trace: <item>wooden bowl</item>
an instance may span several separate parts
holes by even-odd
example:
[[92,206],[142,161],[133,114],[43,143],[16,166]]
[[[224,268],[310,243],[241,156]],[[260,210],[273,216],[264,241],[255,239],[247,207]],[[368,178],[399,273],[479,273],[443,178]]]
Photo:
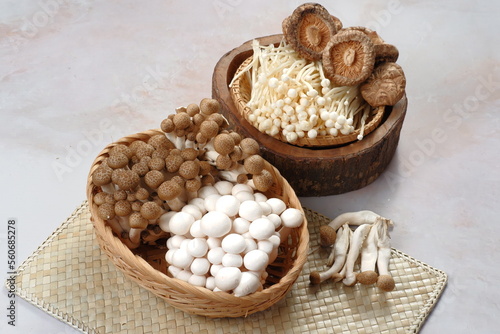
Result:
[[[218,62],[215,67],[212,80],[212,97],[220,102],[223,114],[227,119],[234,130],[246,137],[252,137],[260,143],[262,156],[280,171],[294,189],[298,196],[322,196],[340,194],[359,189],[371,183],[379,177],[392,159],[396,150],[407,107],[407,99],[405,95],[394,107],[387,107],[379,126],[361,140],[334,147],[324,148],[312,148],[290,145],[260,132],[241,115],[231,95],[229,85],[237,70],[244,61],[253,54],[252,47],[252,41],[247,41],[240,46],[225,54]],[[257,38],[262,45],[274,44],[281,40],[282,34]]]

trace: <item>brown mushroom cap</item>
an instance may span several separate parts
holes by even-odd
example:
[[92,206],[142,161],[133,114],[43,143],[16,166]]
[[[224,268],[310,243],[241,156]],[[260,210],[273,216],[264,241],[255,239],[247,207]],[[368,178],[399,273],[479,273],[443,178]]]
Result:
[[203,175],[202,176],[206,175],[210,173],[212,169],[212,167],[208,161],[199,161],[200,171],[199,170],[199,175]]
[[93,202],[98,205],[105,203],[107,193],[103,192],[98,192],[100,193],[95,194],[93,198]]
[[129,158],[123,153],[119,152],[115,152],[114,154],[109,156],[107,160],[107,165],[111,168],[115,169],[117,168],[121,168],[125,167],[128,163],[129,162]]
[[150,170],[144,177],[144,181],[146,185],[153,189],[157,189],[165,180],[165,178],[162,172],[157,170]]
[[272,175],[268,170],[264,169],[261,174],[253,175],[253,180],[255,188],[260,191],[264,192],[268,190],[273,184],[274,183],[274,179]]
[[337,27],[335,21],[325,8],[319,4],[313,3],[306,3],[296,8],[290,17],[284,20],[282,24],[284,36],[287,42],[304,58],[308,60],[317,60],[321,59],[323,51],[332,37],[337,33]]
[[155,170],[159,171],[164,169],[165,165],[165,158],[156,157],[154,158],[150,158],[152,159],[148,161],[148,166],[150,170]]
[[328,225],[323,225],[321,226],[320,227],[320,245],[323,247],[327,247],[331,246],[335,243],[336,237],[336,233],[335,229]]
[[136,154],[137,149],[142,146],[146,145],[146,143],[140,140],[135,140],[128,146],[132,154],[132,156]]
[[131,228],[139,229],[143,229],[147,228],[149,221],[142,216],[139,212],[134,212],[130,215],[129,222]]
[[132,202],[131,206],[133,211],[135,212],[139,212],[141,207],[142,207],[143,203],[143,202],[137,200],[137,201]]
[[211,138],[215,137],[217,135],[219,131],[219,127],[217,123],[213,120],[204,120],[200,125],[200,131],[199,133],[208,139]]
[[366,271],[358,273],[356,277],[358,282],[365,285],[369,285],[373,284],[377,282],[378,275],[375,271],[369,270],[371,271]]
[[198,178],[194,178],[186,181],[185,185],[185,189],[189,192],[194,192],[198,191],[201,187],[201,180]]
[[118,201],[121,200],[125,200],[127,197],[127,192],[121,189],[114,192],[113,195],[114,200]]
[[233,139],[230,134],[222,133],[217,135],[214,139],[214,141],[213,145],[216,152],[222,155],[228,155],[234,150],[235,144]]
[[187,148],[183,150],[182,150],[180,155],[185,161],[190,160],[195,160],[198,156],[198,152],[196,149],[192,148]]
[[168,180],[168,181],[163,182],[158,188],[157,192],[160,199],[168,201],[173,199],[179,196],[182,192],[182,187],[176,182],[172,180]]
[[141,159],[144,157],[151,157],[151,156],[154,151],[155,150],[153,146],[149,144],[144,144],[146,145],[140,145],[142,146],[138,147],[135,153],[136,156]]
[[98,208],[98,217],[104,220],[109,220],[115,217],[114,205],[109,203],[102,203]]
[[377,280],[377,287],[384,291],[388,292],[394,290],[395,286],[395,282],[393,278],[389,275],[380,275]]
[[150,170],[147,163],[145,162],[138,162],[130,168],[140,176],[144,176]]
[[335,84],[341,86],[354,86],[366,80],[372,72],[375,62],[375,55],[373,41],[364,33],[357,30],[347,29],[343,29],[333,36],[324,51],[322,59],[325,75]]
[[150,202],[146,202],[141,206],[140,213],[145,219],[151,220],[155,220],[161,215],[163,210],[161,208],[157,203],[153,201],[148,201]]
[[133,153],[131,149],[127,146],[123,144],[117,144],[110,149],[109,154],[111,156],[117,153],[121,153],[125,154],[128,158],[131,158],[133,155]]
[[310,273],[310,280],[311,284],[320,284],[321,282],[321,277],[319,272],[315,271],[314,271]]
[[175,114],[174,119],[173,117],[173,122],[176,130],[183,130],[188,128],[191,124],[191,120],[190,116],[186,113],[184,112],[180,112],[182,113]]
[[380,63],[374,70],[370,77],[361,85],[360,89],[362,97],[373,107],[377,107],[386,105],[391,106],[397,103],[403,96],[405,92],[406,81],[403,69],[397,63]]
[[236,179],[236,182],[240,184],[245,183],[249,182],[248,181],[248,175],[243,173],[242,173],[238,175]]
[[102,186],[108,184],[112,181],[112,174],[113,170],[106,165],[101,165],[93,172],[92,177],[92,182],[97,186]]
[[219,128],[224,128],[228,125],[226,120],[223,115],[222,115],[219,113],[216,113],[209,115],[207,118],[208,121],[215,121]]
[[167,149],[171,149],[175,147],[175,146],[166,136],[162,134],[152,136],[148,141],[148,144],[152,145],[155,149],[159,149],[162,148]]
[[138,186],[140,179],[139,175],[135,172],[131,170],[128,170],[118,169],[113,171],[112,175],[112,179],[115,184],[121,189],[126,190],[132,190],[136,188]]
[[229,155],[222,155],[222,154],[216,157],[215,163],[217,168],[222,170],[226,170],[230,169],[233,163]]
[[193,160],[189,160],[182,163],[178,171],[179,175],[186,179],[192,179],[199,175],[198,174],[200,169],[199,163]]
[[110,193],[106,194],[105,199],[105,203],[113,204],[113,206],[116,202],[116,201],[113,194],[108,194]]
[[167,118],[162,121],[160,126],[162,131],[166,133],[170,133],[175,130],[175,126],[172,119],[168,118]]
[[198,105],[194,103],[192,103],[188,105],[186,109],[187,114],[192,117],[200,112],[200,109]]
[[132,210],[131,204],[129,201],[125,200],[119,200],[115,203],[114,208],[115,214],[118,216],[127,216],[131,214]]
[[265,166],[265,160],[259,155],[255,154],[248,157],[244,160],[244,167],[247,172],[251,174],[260,174],[263,170]]
[[209,98],[205,98],[201,100],[199,107],[202,114],[208,115],[216,113],[219,113],[220,109],[220,104],[217,100]]
[[251,138],[243,138],[240,143],[240,147],[243,153],[244,154],[248,156],[249,155],[258,154],[260,149],[258,142],[255,139]]
[[150,195],[148,190],[145,188],[140,187],[142,188],[138,188],[135,193],[135,198],[138,200],[144,201],[144,200],[148,199],[149,195]]
[[177,172],[179,168],[184,161],[180,154],[172,154],[172,150],[169,155],[165,160],[165,166],[168,172],[173,173]]

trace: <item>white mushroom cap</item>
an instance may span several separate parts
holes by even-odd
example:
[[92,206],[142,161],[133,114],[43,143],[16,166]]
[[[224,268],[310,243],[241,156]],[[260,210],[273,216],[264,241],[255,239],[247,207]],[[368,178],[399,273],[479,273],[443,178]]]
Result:
[[240,191],[234,195],[240,202],[241,203],[245,201],[250,200],[254,201],[255,199],[254,194],[246,191]]
[[260,202],[266,202],[268,199],[264,194],[259,192],[256,192],[254,193],[255,201]]
[[236,184],[233,186],[231,194],[234,195],[236,195],[238,192],[243,191],[248,192],[253,194],[254,192],[252,188],[248,185],[243,183],[239,184]]
[[241,204],[239,210],[239,216],[248,220],[249,221],[253,221],[258,218],[262,217],[262,209],[258,202],[254,201],[246,201],[242,203]]
[[173,265],[170,265],[168,268],[168,272],[172,277],[176,278],[181,271],[182,271],[182,269],[177,267]]
[[204,287],[206,283],[206,277],[201,275],[196,275],[194,274],[190,276],[187,282],[195,286]]
[[232,225],[232,221],[226,214],[216,211],[211,211],[204,215],[201,220],[201,231],[205,234],[210,237],[221,237],[228,233],[231,229]]
[[222,239],[221,246],[224,251],[228,253],[234,254],[238,254],[244,251],[246,247],[245,238],[240,234],[235,233],[231,233],[226,236]]
[[262,250],[263,251],[267,254],[270,255],[274,248],[274,244],[271,241],[267,240],[259,240],[257,244],[258,250]]
[[186,282],[188,282],[190,277],[192,276],[192,273],[188,270],[184,270],[186,269],[182,270],[177,274],[175,278],[182,280]]
[[216,287],[222,291],[229,291],[235,289],[239,285],[242,275],[241,270],[235,267],[222,267],[217,273],[215,277],[215,283]]
[[202,214],[205,214],[207,211],[205,207],[205,203],[204,199],[203,199],[199,197],[196,197],[192,199],[188,202],[188,204],[197,206],[200,210],[201,213],[202,211]]
[[219,238],[212,237],[208,237],[207,239],[207,243],[209,247],[209,249],[218,248],[216,247],[221,247],[221,239]]
[[220,269],[224,267],[222,264],[212,264],[210,268],[210,275],[213,277],[215,277]]
[[[233,220],[232,228],[234,232],[239,234],[241,235],[247,232],[248,232],[250,223],[249,221],[243,218],[239,217],[237,217],[237,218]],[[281,219],[280,222],[281,224]]]
[[285,203],[281,199],[277,198],[269,198],[266,202],[270,205],[272,209],[272,213],[279,215],[284,211],[285,211],[287,207]]
[[208,250],[208,245],[206,239],[202,238],[195,238],[190,240],[187,246],[187,250],[190,255],[194,257],[204,257]]
[[207,236],[201,231],[201,220],[196,220],[191,226],[189,232],[190,235],[195,238],[202,238]]
[[214,184],[214,186],[220,195],[228,195],[232,193],[233,183],[228,181],[219,181]]
[[267,218],[274,224],[275,228],[276,229],[280,227],[282,223],[280,216],[276,214],[272,213],[268,215],[267,214]]
[[180,249],[182,242],[187,238],[181,235],[173,235],[167,240],[167,244],[166,244],[168,249]]
[[214,194],[218,194],[218,190],[213,186],[206,185],[208,186],[206,186],[201,187],[198,191],[198,197],[204,199],[208,196]]
[[299,210],[294,208],[288,208],[280,215],[282,222],[285,227],[294,228],[299,227],[302,223],[304,219],[303,213]]
[[250,272],[242,272],[240,282],[236,288],[234,288],[233,292],[236,297],[240,297],[248,295],[255,292],[261,288],[262,286],[260,282],[260,278]]
[[170,249],[166,252],[165,257],[166,261],[170,264],[173,264],[173,256],[175,252],[178,249]]
[[219,198],[222,197],[221,195],[217,193],[218,194],[211,194],[206,197],[205,198],[204,204],[205,208],[208,212],[212,211],[216,211],[216,203]]
[[243,264],[243,258],[238,254],[233,254],[227,253],[223,256],[222,261],[222,265],[225,267],[241,267]]
[[173,265],[180,268],[189,268],[194,258],[186,251],[182,249],[176,249],[172,257]]
[[257,201],[261,207],[262,209],[263,215],[266,216],[272,213],[272,208],[267,202],[263,201]]
[[245,237],[245,242],[246,246],[244,251],[243,253],[245,254],[249,252],[257,249],[257,243],[254,239],[246,238]]
[[257,271],[261,271],[264,270],[267,265],[268,265],[269,257],[264,251],[256,249],[249,252],[244,256],[244,266],[249,270]]
[[189,232],[191,226],[194,222],[195,220],[193,216],[187,213],[183,212],[177,212],[177,213],[173,215],[170,219],[169,224],[169,229],[171,233],[178,235],[183,235]]
[[169,211],[160,216],[160,217],[158,221],[158,224],[163,231],[166,232],[170,232],[169,224],[171,217],[177,213],[176,211]]
[[202,212],[199,208],[199,207],[193,204],[186,204],[181,210],[181,212],[184,212],[189,214],[193,216],[195,220],[197,220],[201,219],[202,215],[203,215]]
[[225,213],[227,216],[232,217],[236,216],[238,214],[240,206],[240,202],[235,196],[229,195],[224,195],[217,199],[217,200],[215,204],[215,210],[221,212]]
[[207,254],[207,258],[209,261],[211,263],[215,265],[217,264],[221,264],[222,262],[222,258],[225,254],[224,250],[220,247],[215,248],[211,249],[210,249]]
[[191,264],[190,269],[191,272],[195,275],[204,275],[208,273],[211,265],[207,258],[195,258]]
[[215,286],[215,278],[212,276],[208,276],[206,280],[205,287],[210,290],[214,290]]
[[265,217],[263,217],[255,220],[250,224],[249,229],[250,235],[254,238],[258,240],[262,240],[267,239],[273,235],[275,231],[275,227],[271,220]]

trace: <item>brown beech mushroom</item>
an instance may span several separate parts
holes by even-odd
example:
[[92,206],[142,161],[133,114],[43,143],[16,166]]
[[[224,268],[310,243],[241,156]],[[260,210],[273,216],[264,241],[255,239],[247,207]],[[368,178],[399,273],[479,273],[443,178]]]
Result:
[[322,62],[324,67],[325,75],[335,84],[339,86],[353,86],[363,82],[369,77],[373,70],[375,62],[375,55],[373,41],[364,33],[357,30],[347,29],[343,29],[333,36],[324,51],[322,57]]
[[336,232],[331,226],[327,225],[323,225],[321,226],[320,227],[320,245],[323,247],[328,247],[332,246],[335,242],[337,236]]
[[146,202],[141,206],[140,213],[144,218],[150,221],[156,221],[161,215],[164,211],[156,202],[152,201],[147,201],[149,202]]
[[361,85],[360,89],[362,96],[371,106],[375,107],[388,105],[389,106],[395,105],[403,96],[405,92],[406,80],[403,69],[397,63],[382,63],[377,65],[367,80]]
[[129,236],[130,240],[133,244],[137,246],[140,244],[140,240],[141,232],[145,229],[147,228],[149,221],[142,216],[140,212],[133,212],[130,216],[129,220],[130,228]]
[[308,60],[320,60],[322,57],[322,53],[332,37],[337,33],[337,26],[333,18],[324,7],[319,4],[313,3],[306,3],[296,8],[290,17],[286,18],[283,22],[282,26],[285,39],[302,57]]
[[106,165],[101,164],[93,173],[92,176],[92,181],[94,185],[101,187],[102,191],[106,192],[107,193],[112,193],[116,190],[115,189],[114,185],[110,182],[112,182],[112,175],[113,169]]
[[245,138],[241,140],[240,145],[239,145],[242,151],[242,159],[244,159],[249,156],[251,155],[258,154],[260,150],[259,144],[258,143],[255,139],[251,138]]
[[206,98],[202,99],[199,106],[200,110],[201,113],[207,116],[215,113],[219,113],[220,109],[220,104],[217,100],[209,98]]
[[165,200],[172,211],[177,211],[181,210],[185,203],[180,200],[179,197],[183,192],[183,188],[175,180],[169,180],[162,183],[159,187],[157,192],[160,199]]
[[133,190],[139,185],[140,179],[139,175],[135,172],[131,170],[118,169],[113,171],[112,176],[112,180],[120,189],[127,190]]
[[272,175],[268,170],[264,169],[260,174],[253,175],[251,182],[255,188],[256,189],[262,192],[266,192],[274,183],[274,179]]
[[156,170],[150,170],[144,177],[144,181],[146,185],[152,189],[157,189],[165,180],[164,174],[160,171]]
[[126,155],[129,159],[134,155],[133,151],[127,146],[123,144],[117,144],[110,149],[109,154],[111,156],[117,153],[122,153]]
[[128,165],[129,159],[125,154],[120,152],[116,152],[115,154],[109,156],[107,160],[107,164],[110,168],[115,169],[122,168]]

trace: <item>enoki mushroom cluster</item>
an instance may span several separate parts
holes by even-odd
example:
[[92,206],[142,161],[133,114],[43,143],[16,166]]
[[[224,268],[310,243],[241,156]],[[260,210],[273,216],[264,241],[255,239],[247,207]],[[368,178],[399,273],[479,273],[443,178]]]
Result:
[[[370,211],[364,211],[345,213],[337,217],[328,225],[321,228],[321,247],[331,247],[331,253],[326,264],[331,267],[323,272],[313,271],[310,275],[311,284],[319,284],[329,279],[338,282],[342,281],[347,286],[352,286],[358,282],[365,285],[375,284],[383,291],[392,291],[395,287],[395,283],[389,271],[389,263],[391,255],[390,239],[388,231],[389,227],[393,225],[392,221]],[[355,267],[359,257],[361,262],[359,272],[355,272]],[[354,232],[350,226],[356,227]]]
[[[218,100],[204,98],[199,105],[195,104],[179,108],[160,123],[163,134],[154,135],[147,140],[136,140],[127,145],[119,143],[110,149],[107,157],[92,174],[92,181],[98,191],[92,199],[98,207],[97,213],[112,229],[114,233],[131,250],[145,244],[163,248],[167,246],[166,256],[170,275],[213,290],[233,292],[240,297],[262,288],[262,282],[265,278],[265,269],[276,257],[279,244],[288,237],[291,228],[300,226],[304,218],[301,211],[291,208],[278,198],[267,198],[263,193],[269,190],[276,181],[270,170],[271,166],[260,156],[258,143],[254,139],[241,137],[238,133],[227,130],[227,120],[221,115]],[[233,269],[218,270],[222,266]],[[226,285],[229,281],[239,286]]]

